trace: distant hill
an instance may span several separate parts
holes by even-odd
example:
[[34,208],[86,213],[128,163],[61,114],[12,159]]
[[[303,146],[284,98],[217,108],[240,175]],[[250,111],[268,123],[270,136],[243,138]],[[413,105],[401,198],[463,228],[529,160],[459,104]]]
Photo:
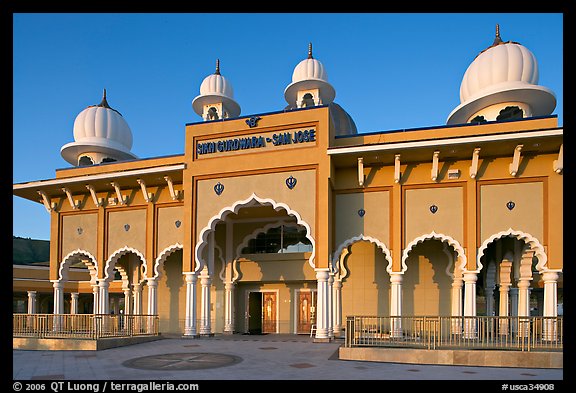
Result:
[[13,264],[21,265],[25,265],[49,261],[50,257],[50,242],[46,240],[39,240],[14,236],[13,237]]

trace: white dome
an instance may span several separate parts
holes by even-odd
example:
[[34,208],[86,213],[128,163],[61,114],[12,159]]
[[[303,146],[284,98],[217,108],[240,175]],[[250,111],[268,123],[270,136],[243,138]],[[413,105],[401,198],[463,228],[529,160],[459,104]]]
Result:
[[538,85],[539,75],[539,68],[536,58],[532,52],[517,42],[507,41],[501,41],[498,24],[493,44],[479,54],[467,69],[463,77],[460,88],[460,105],[453,110],[448,117],[447,124],[461,124],[469,122],[471,117],[475,115],[492,116],[508,106],[518,106],[524,108],[524,117],[545,116],[551,114],[556,105],[556,99],[554,93],[547,88]]
[[78,160],[81,155],[85,153],[97,153],[105,157],[116,160],[123,160],[137,158],[131,151],[133,140],[131,130],[127,123],[120,113],[114,109],[110,107],[106,99],[106,89],[104,93],[101,103],[97,105],[89,106],[78,114],[74,122],[73,129],[74,142],[68,143],[61,148],[61,155],[68,162],[74,165],[78,165]]
[[520,44],[508,42],[492,47],[478,55],[475,60],[471,63],[464,75],[460,89],[460,98],[461,102],[468,101],[470,97],[478,94],[484,90],[499,84],[506,84],[512,82],[519,82],[533,85],[537,85],[539,77],[538,70],[538,65],[535,57],[532,52]]
[[219,95],[230,98],[233,98],[233,90],[232,85],[228,82],[226,78],[219,74],[213,74],[206,77],[203,81],[200,87],[200,95],[206,96],[209,95]]
[[235,117],[239,116],[241,110],[239,104],[233,99],[233,88],[230,82],[220,74],[220,66],[219,60],[217,60],[215,73],[206,77],[201,84],[200,89],[200,94],[192,100],[192,105],[193,109],[198,115],[202,116],[204,108],[203,107],[207,104],[209,105],[221,102],[226,106],[229,117]]
[[292,81],[286,88],[284,93],[285,99],[288,103],[290,107],[295,105],[297,97],[298,91],[310,89],[319,89],[323,105],[331,104],[334,100],[335,96],[335,91],[333,87],[328,81],[327,73],[322,63],[312,56],[312,45],[309,43],[308,58],[301,61],[294,69],[292,77]]
[[308,58],[301,61],[295,68],[293,72],[292,83],[301,81],[314,79],[317,80],[327,81],[327,74],[322,63],[316,59],[312,58]]
[[119,144],[128,151],[131,149],[133,141],[132,137],[132,133],[127,123],[121,115],[116,111],[110,108],[98,106],[92,106],[83,110],[76,118],[74,122],[73,134],[75,142],[97,142]]

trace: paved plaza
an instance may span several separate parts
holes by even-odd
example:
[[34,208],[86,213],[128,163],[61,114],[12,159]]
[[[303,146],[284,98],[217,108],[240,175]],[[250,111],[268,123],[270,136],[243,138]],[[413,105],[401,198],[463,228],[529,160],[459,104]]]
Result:
[[330,343],[313,343],[311,337],[298,335],[244,335],[236,334],[190,339],[178,337],[165,337],[156,341],[97,351],[45,351],[13,350],[13,379],[18,381],[31,380],[151,380],[155,381],[170,380],[204,381],[243,380],[458,380],[524,381],[529,384],[538,381],[559,381],[563,379],[563,369],[537,369],[447,366],[372,362],[339,360],[337,356],[338,347],[344,343],[340,340]]

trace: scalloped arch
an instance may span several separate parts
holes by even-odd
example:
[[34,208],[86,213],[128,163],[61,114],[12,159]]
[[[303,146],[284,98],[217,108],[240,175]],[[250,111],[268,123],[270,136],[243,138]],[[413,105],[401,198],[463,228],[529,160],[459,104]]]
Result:
[[83,255],[88,257],[91,263],[84,262],[88,268],[91,276],[91,281],[95,281],[97,279],[98,271],[98,264],[96,259],[90,252],[81,249],[77,249],[70,252],[63,258],[58,271],[59,281],[67,280],[68,269],[72,262],[75,256]]
[[111,254],[106,262],[104,272],[105,274],[104,279],[107,283],[113,280],[113,271],[116,263],[119,258],[124,255],[129,253],[133,253],[137,255],[143,263],[144,269],[144,277],[148,278],[147,277],[147,265],[146,260],[143,254],[138,250],[128,246],[124,246]]
[[335,267],[337,267],[340,256],[343,250],[351,245],[356,242],[361,241],[367,241],[374,244],[381,249],[384,254],[386,260],[388,261],[387,272],[390,272],[392,268],[392,262],[391,253],[384,243],[377,239],[363,234],[361,234],[350,238],[341,243],[333,254],[332,261],[332,270],[337,271]]
[[237,214],[242,207],[258,205],[258,204],[272,206],[276,211],[285,210],[287,214],[296,218],[297,223],[305,227],[307,231],[306,237],[310,240],[313,246],[313,250],[307,262],[314,268],[315,246],[314,238],[310,235],[311,231],[310,226],[301,217],[298,212],[294,211],[287,205],[269,198],[260,198],[254,192],[252,195],[244,200],[236,201],[233,205],[225,207],[216,215],[210,219],[208,225],[203,228],[200,233],[200,241],[196,244],[195,251],[195,262],[196,260],[195,272],[199,273],[204,266],[201,256],[201,252],[207,243],[208,234],[215,229],[216,224],[220,221],[224,221],[227,215],[231,214]]
[[[404,273],[407,269],[406,261],[412,248],[418,244],[431,239],[441,240],[454,248],[458,256],[461,260],[460,268],[463,272],[467,270],[466,269],[467,259],[463,247],[459,243],[459,242],[450,236],[432,231],[431,233],[425,234],[418,237],[412,240],[406,247],[403,251],[402,256],[402,273]],[[478,266],[478,270],[480,269]]]
[[160,272],[159,268],[173,252],[183,249],[183,245],[178,242],[167,247],[160,252],[154,263],[153,274],[153,278],[158,279],[160,278]]
[[538,239],[530,234],[525,232],[519,231],[510,228],[507,230],[494,234],[484,241],[478,251],[477,260],[478,267],[482,266],[480,261],[489,244],[503,237],[512,237],[523,241],[535,252],[535,256],[539,259],[536,267],[539,272],[545,272],[550,270],[547,265],[547,257],[544,248]]
[[281,225],[288,226],[298,227],[297,223],[286,222],[285,220],[281,219],[277,221],[269,223],[262,227],[256,229],[251,233],[245,236],[242,241],[238,246],[235,253],[235,258],[238,258],[241,253],[241,250],[248,245],[248,242],[256,237],[261,233],[265,233],[267,231],[271,228]]

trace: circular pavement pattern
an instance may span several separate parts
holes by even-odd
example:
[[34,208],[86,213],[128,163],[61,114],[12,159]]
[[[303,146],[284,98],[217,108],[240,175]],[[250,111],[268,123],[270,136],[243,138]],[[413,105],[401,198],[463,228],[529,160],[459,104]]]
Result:
[[236,364],[242,361],[241,357],[226,354],[214,353],[204,353],[190,352],[188,353],[175,353],[154,355],[131,359],[124,362],[123,366],[130,368],[149,370],[194,370],[214,368],[229,366]]

